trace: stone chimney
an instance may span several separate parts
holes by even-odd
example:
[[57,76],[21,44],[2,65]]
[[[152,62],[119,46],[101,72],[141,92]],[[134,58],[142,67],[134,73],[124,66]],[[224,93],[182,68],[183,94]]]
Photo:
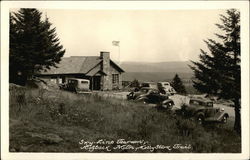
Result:
[[112,88],[111,78],[112,78],[110,74],[110,53],[108,52],[102,52],[104,51],[100,52],[100,57],[102,60],[102,71],[107,75],[103,77],[102,85],[102,89],[105,90],[111,90]]
[[103,73],[104,71],[107,75],[110,69],[110,53],[108,52],[102,52],[104,51],[100,52],[100,57],[103,61],[102,66]]

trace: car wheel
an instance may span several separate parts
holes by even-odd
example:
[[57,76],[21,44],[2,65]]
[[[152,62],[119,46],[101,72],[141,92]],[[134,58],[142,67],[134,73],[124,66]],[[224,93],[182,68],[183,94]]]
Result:
[[77,94],[78,93],[76,88],[74,88],[74,93]]
[[197,118],[197,122],[200,126],[201,125],[204,123],[204,119],[203,116],[198,116]]
[[223,124],[227,123],[227,116],[223,116],[222,121],[222,123],[225,123]]

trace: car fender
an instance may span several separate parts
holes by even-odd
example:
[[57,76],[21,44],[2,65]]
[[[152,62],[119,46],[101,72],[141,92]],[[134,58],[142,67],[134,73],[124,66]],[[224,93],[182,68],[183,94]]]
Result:
[[227,116],[225,117],[229,118],[229,114],[227,113],[225,113],[224,116]]
[[205,116],[204,109],[202,108],[197,108],[199,109],[193,108],[192,109],[195,115],[198,114],[203,114],[203,116]]
[[220,121],[224,118],[223,117],[229,118],[229,114],[227,113],[223,113],[216,119],[219,121]]
[[195,114],[195,116],[196,118],[201,117],[205,118],[205,114],[203,112],[199,111]]
[[127,99],[130,100],[135,98],[135,93],[133,92],[131,92],[127,95]]
[[139,97],[135,99],[137,100],[135,101],[140,101],[145,102],[149,99],[146,97]]
[[[169,100],[169,99],[162,101],[161,105],[163,106],[168,104],[166,103],[171,103],[172,102],[172,105],[171,105],[166,108],[172,109],[175,104],[174,103],[174,102]],[[165,107],[164,106],[164,108],[165,108]]]

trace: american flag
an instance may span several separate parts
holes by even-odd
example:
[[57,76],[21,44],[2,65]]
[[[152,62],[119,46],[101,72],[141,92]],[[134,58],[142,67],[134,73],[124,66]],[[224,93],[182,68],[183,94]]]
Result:
[[120,41],[112,41],[112,45],[115,46],[119,46]]

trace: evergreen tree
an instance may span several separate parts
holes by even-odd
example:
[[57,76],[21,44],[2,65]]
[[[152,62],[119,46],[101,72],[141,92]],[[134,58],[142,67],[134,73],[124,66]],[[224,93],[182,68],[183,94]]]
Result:
[[27,79],[39,71],[48,69],[52,66],[56,66],[60,61],[65,52],[62,45],[60,45],[59,39],[55,32],[56,28],[51,28],[51,23],[49,22],[47,17],[43,21],[41,17],[42,13],[36,9],[20,9],[18,12],[10,13],[10,67],[10,82],[19,84],[24,85]]
[[234,129],[240,133],[241,129],[240,105],[241,91],[241,78],[240,71],[241,73],[240,62],[240,12],[234,9],[230,9],[232,10],[227,10],[226,15],[220,15],[220,18],[223,24],[217,24],[215,25],[225,33],[221,34],[215,34],[220,40],[220,42],[210,39],[206,40],[205,43],[207,44],[210,54],[201,49],[200,60],[199,62],[191,62],[195,65],[189,67],[193,70],[196,78],[193,82],[196,89],[201,92],[219,96],[219,98],[230,99],[234,102],[235,112],[235,120]]
[[171,83],[171,85],[175,90],[176,92],[182,94],[186,94],[186,90],[185,87],[182,82],[178,75],[179,74],[176,74]]
[[140,84],[138,80],[136,79],[135,79],[131,82],[130,86],[133,87],[139,88],[140,86]]

